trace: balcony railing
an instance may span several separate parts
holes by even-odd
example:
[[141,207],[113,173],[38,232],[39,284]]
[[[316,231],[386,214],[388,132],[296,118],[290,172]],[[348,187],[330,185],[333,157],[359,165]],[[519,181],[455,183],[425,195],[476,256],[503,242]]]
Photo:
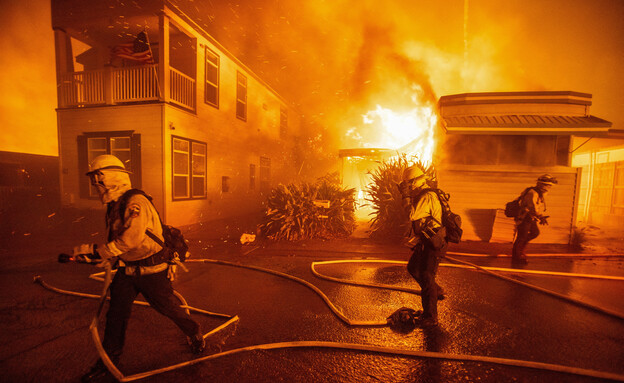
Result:
[[[95,105],[100,105],[157,100],[161,99],[158,78],[158,64],[124,68],[110,68],[98,70],[75,72],[62,75],[59,93],[59,107],[77,107]],[[170,101],[183,107],[195,110],[195,80],[170,67],[170,78],[169,95]]]
[[195,110],[195,80],[188,76],[170,67],[170,100],[173,102],[191,109]]

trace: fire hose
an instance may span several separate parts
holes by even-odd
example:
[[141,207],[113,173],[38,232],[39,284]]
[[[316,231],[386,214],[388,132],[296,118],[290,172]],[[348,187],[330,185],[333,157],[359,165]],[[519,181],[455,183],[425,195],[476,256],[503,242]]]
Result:
[[[624,382],[624,375],[593,370],[546,363],[474,355],[452,354],[414,350],[399,349],[390,347],[334,342],[318,341],[303,341],[285,342],[256,345],[225,351],[162,368],[128,376],[124,376],[109,358],[102,346],[97,327],[98,318],[106,298],[111,279],[112,271],[109,263],[105,270],[104,286],[97,312],[91,324],[90,329],[97,350],[104,363],[116,379],[122,382],[129,382],[202,362],[248,351],[293,348],[321,348],[363,351],[411,357],[429,358],[447,360],[483,362],[511,366],[530,368],[590,377],[604,379],[609,379]],[[212,263],[255,270],[290,279],[302,284],[316,292],[327,304],[335,315],[346,323],[353,326],[382,326],[387,325],[387,321],[352,321],[345,317],[321,290],[312,284],[300,278],[281,272],[254,266],[244,265],[225,261],[208,259],[186,260],[192,262]],[[60,293],[84,297],[98,297],[92,295],[67,291],[55,288],[45,283],[38,275],[34,281],[51,290]],[[226,316],[232,319],[205,335],[206,337],[217,332],[238,321],[238,316]],[[417,294],[417,289],[394,289]],[[389,263],[399,263],[399,261],[375,260],[365,260]],[[185,308],[204,313],[208,312],[190,307],[185,304]],[[314,269],[314,265],[320,263],[312,262],[312,269],[315,274],[321,276]],[[370,287],[379,287],[372,284],[364,284]],[[478,265],[470,265],[479,269]],[[363,260],[352,260],[356,262]]]
[[[453,261],[466,266],[445,263],[441,263],[440,266],[453,267],[462,267],[473,268],[501,279],[527,287],[600,313],[624,320],[624,315],[617,312],[581,301],[562,294],[511,278],[501,275],[490,270],[527,274],[548,275],[588,278],[617,280],[624,281],[623,277],[572,273],[548,272],[537,270],[510,269],[502,268],[482,267],[469,262],[459,260],[453,257],[445,256],[446,259]],[[367,283],[332,277],[319,273],[316,269],[317,265],[341,263],[389,263],[406,265],[406,261],[366,259],[364,260],[337,260],[312,262],[311,269],[312,273],[319,278],[346,284],[401,291],[420,295],[420,289],[414,289],[391,285]]]

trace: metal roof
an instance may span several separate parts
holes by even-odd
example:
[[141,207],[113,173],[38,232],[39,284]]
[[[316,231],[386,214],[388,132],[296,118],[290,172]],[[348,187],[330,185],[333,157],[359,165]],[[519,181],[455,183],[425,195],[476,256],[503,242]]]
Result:
[[444,116],[442,120],[448,133],[481,134],[493,133],[498,134],[583,134],[608,133],[612,123],[594,116],[537,115],[515,114],[513,115],[478,115]]

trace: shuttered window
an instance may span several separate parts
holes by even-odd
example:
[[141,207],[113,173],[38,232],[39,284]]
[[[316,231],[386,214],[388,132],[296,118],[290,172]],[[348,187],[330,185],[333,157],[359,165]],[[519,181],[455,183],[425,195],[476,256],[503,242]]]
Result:
[[[131,172],[130,177],[133,188],[141,188],[140,139],[140,135],[132,133],[134,131],[104,131],[102,132],[87,132],[77,137],[78,143],[78,160],[80,172],[79,176],[83,176],[89,169],[89,165],[96,157],[106,154],[114,155],[122,162],[127,170]],[[90,185],[90,183],[87,177],[81,177],[80,184],[81,197],[86,198],[97,198],[98,194],[94,187]]]

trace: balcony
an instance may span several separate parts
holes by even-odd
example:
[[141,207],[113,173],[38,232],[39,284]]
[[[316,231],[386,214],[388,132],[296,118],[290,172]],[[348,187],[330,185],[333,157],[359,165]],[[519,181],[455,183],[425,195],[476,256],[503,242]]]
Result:
[[169,67],[169,81],[168,94],[165,98],[161,93],[164,87],[159,83],[158,64],[152,64],[130,67],[118,68],[108,67],[102,69],[61,74],[59,92],[59,107],[68,108],[155,101],[167,101],[180,107],[194,111],[196,104],[196,83],[194,79],[173,68]]

